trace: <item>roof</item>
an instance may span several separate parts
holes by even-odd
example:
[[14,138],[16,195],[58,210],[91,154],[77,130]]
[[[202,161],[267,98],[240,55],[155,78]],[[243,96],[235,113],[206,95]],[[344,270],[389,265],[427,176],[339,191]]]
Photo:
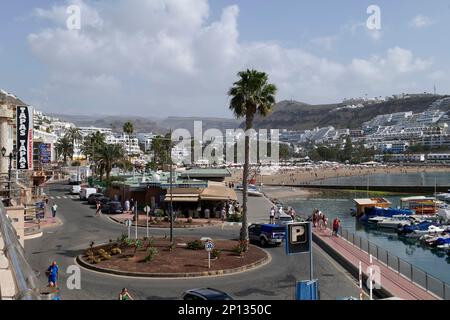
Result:
[[390,203],[387,199],[383,198],[366,198],[362,199],[355,199],[353,200],[357,203],[356,204],[361,206],[368,205],[386,204],[390,204]]
[[237,201],[237,196],[234,190],[225,186],[225,184],[221,183],[216,183],[209,181],[208,183],[208,187],[203,190],[200,194],[200,200],[215,201],[223,201],[230,200]]

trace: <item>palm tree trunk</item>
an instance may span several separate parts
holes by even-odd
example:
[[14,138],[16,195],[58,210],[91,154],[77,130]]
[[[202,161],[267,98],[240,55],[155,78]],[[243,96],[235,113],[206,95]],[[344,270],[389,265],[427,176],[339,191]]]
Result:
[[248,184],[249,168],[250,142],[250,138],[248,134],[248,130],[250,130],[253,126],[253,115],[246,115],[246,123],[245,146],[245,157],[243,173],[243,202],[242,206],[243,210],[242,215],[242,225],[240,233],[240,240],[246,242],[246,252],[248,249],[249,238],[248,229],[248,219],[247,215],[248,211],[247,205],[248,199]]

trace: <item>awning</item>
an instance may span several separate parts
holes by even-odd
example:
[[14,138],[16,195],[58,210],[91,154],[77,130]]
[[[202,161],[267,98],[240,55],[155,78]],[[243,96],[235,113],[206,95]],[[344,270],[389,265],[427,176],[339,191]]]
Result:
[[[198,202],[198,195],[192,196],[184,196],[174,195],[172,201],[173,202]],[[167,195],[164,201],[166,202],[170,202],[171,200],[171,199],[170,195]]]
[[[175,202],[198,202],[199,199],[200,189],[190,188],[174,188],[172,191],[172,201]],[[171,201],[171,195],[169,191],[166,194],[164,201],[167,202]]]

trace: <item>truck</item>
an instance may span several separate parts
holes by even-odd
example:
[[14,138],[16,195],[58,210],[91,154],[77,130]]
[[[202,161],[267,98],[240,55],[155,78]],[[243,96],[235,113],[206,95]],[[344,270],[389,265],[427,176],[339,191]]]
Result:
[[84,188],[82,189],[81,189],[79,197],[80,197],[80,200],[87,200],[90,195],[98,192],[96,188]]
[[262,246],[273,245],[281,245],[285,237],[286,233],[286,227],[281,225],[267,224],[251,224],[248,229],[249,233],[249,238],[251,242],[258,243]]

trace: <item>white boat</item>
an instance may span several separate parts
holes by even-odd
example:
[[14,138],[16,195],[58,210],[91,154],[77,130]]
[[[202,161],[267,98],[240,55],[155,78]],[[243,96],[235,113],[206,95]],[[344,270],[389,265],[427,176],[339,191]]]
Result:
[[379,225],[378,224],[378,223],[386,219],[386,217],[379,216],[376,216],[368,218],[368,223],[375,224]]
[[378,227],[382,228],[393,229],[398,229],[399,226],[410,225],[411,223],[412,222],[408,219],[400,218],[385,218],[377,223]]
[[442,227],[443,226],[436,226],[432,225],[426,230],[414,230],[413,233],[419,236],[419,237],[423,235],[430,234],[436,234],[444,232],[447,228],[446,226]]

